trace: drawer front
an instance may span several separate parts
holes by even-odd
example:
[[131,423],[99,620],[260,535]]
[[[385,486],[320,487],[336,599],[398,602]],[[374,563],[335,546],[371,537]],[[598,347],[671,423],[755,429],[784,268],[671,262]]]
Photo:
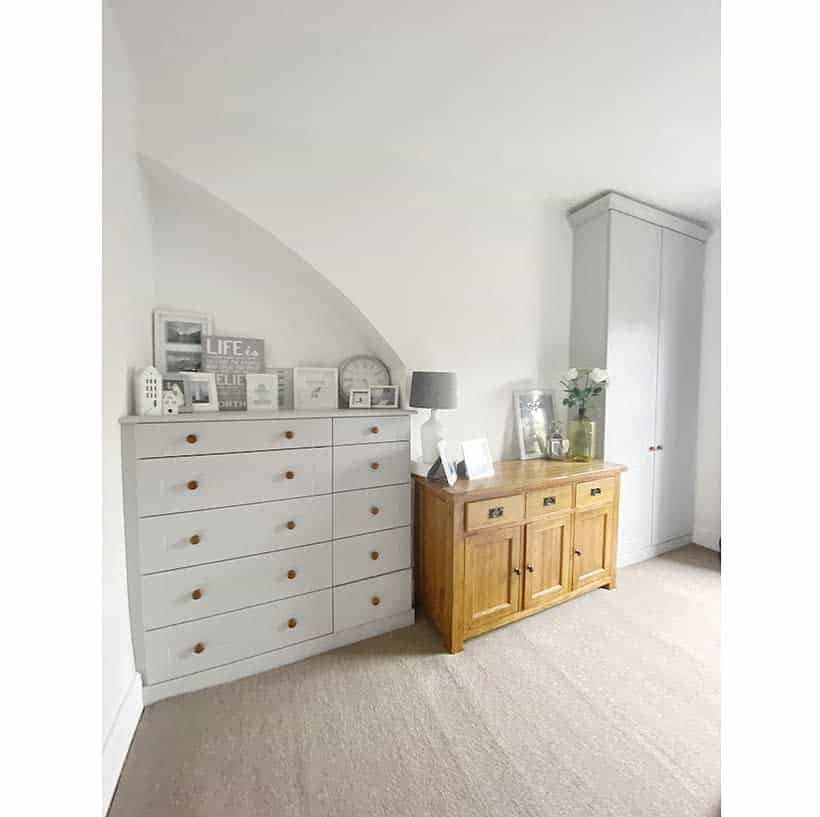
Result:
[[500,525],[508,525],[524,520],[524,496],[519,494],[510,496],[499,497],[494,499],[468,503],[465,507],[465,526],[468,531]]
[[331,445],[332,432],[331,419],[276,420],[198,421],[149,424],[138,424],[135,429],[136,453],[137,458],[161,457],[314,447]]
[[151,684],[232,662],[330,633],[332,629],[332,590],[328,589],[205,619],[147,632],[145,636],[146,660],[146,683]]
[[311,497],[230,508],[226,508],[144,518],[138,521],[138,534],[141,559],[141,573],[146,574],[300,546],[332,539],[332,499],[330,495]]
[[137,462],[137,495],[138,515],[145,516],[314,495],[331,492],[331,447],[277,452],[262,452],[178,458],[141,460]]
[[410,478],[409,462],[410,450],[409,442],[392,442],[338,447],[334,449],[334,491],[341,491],[361,489],[408,482]]
[[404,570],[399,572],[333,588],[334,626],[336,631],[344,630],[412,609],[412,570]]
[[327,588],[332,587],[332,544],[328,542],[284,551],[171,571],[142,577],[142,590],[144,627],[148,630],[188,621]]
[[410,521],[410,495],[409,484],[356,491],[352,491],[334,495],[334,539],[409,525]]
[[343,445],[398,441],[410,441],[410,420],[409,416],[391,417],[372,417],[357,417],[335,418],[333,422],[333,437],[335,445]]
[[344,539],[336,540],[333,547],[334,583],[338,585],[360,580],[366,578],[409,568],[412,561],[411,531],[408,526]]
[[571,509],[573,489],[571,485],[563,485],[552,488],[548,488],[527,492],[526,497],[526,518],[532,518],[558,511],[565,511]]
[[606,504],[613,502],[615,497],[616,481],[616,477],[611,477],[598,480],[584,482],[576,484],[575,488],[576,492],[576,508],[581,508]]

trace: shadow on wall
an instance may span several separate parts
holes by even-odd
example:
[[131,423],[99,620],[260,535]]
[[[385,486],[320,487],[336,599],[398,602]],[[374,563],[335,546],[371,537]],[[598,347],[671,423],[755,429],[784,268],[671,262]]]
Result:
[[334,367],[353,354],[372,354],[382,359],[390,369],[393,383],[406,384],[406,367],[397,354],[361,311],[328,279],[268,231],[198,185],[147,156],[139,159],[145,175],[153,224],[156,306],[200,311],[213,316],[215,332],[261,338],[265,340],[265,357],[267,366],[321,365]]

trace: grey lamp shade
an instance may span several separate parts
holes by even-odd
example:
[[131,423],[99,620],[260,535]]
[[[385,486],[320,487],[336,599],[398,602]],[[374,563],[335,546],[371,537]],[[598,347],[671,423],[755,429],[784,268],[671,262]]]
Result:
[[458,407],[456,374],[452,372],[415,371],[412,376],[411,385],[411,391],[409,403],[411,407],[437,409],[454,409]]

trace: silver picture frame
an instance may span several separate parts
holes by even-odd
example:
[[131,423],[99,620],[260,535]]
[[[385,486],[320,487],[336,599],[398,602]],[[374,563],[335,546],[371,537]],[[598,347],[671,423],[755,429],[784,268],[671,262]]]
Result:
[[552,391],[540,389],[515,391],[513,395],[520,459],[525,460],[537,458],[546,458],[548,451],[548,437],[550,428],[554,419],[554,400]]

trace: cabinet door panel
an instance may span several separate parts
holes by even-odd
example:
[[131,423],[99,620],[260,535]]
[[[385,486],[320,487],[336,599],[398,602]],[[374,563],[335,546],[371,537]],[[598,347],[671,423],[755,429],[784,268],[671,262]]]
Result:
[[524,587],[524,607],[528,609],[545,605],[570,592],[571,573],[570,568],[570,538],[571,516],[567,514],[542,521],[530,523],[526,527]]
[[664,228],[663,235],[657,402],[655,473],[653,525],[653,545],[692,533],[694,512],[695,446],[697,426],[702,299],[703,243],[695,239]]
[[480,629],[520,610],[521,606],[521,566],[522,560],[521,531],[520,527],[506,527],[470,535],[465,538],[465,627],[468,631]]
[[613,505],[576,513],[573,536],[573,589],[577,589],[598,580],[611,573],[611,564],[614,536],[613,528],[615,513]]

